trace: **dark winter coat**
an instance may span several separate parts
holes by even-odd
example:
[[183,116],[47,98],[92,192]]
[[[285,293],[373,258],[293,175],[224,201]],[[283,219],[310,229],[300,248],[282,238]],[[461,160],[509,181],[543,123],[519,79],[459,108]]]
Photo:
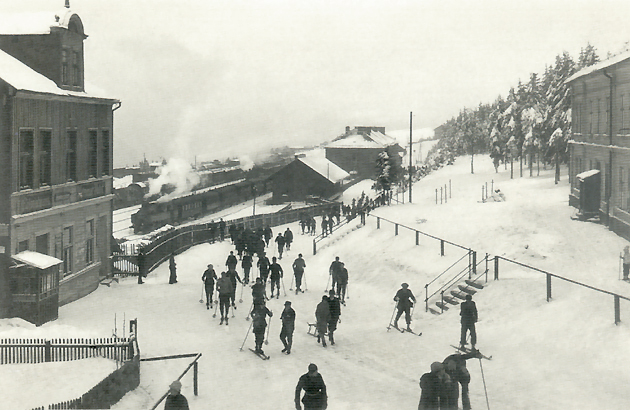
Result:
[[203,273],[202,278],[203,282],[204,281],[206,289],[207,288],[213,289],[215,281],[217,278],[216,273],[213,268],[209,268]]
[[164,410],[190,410],[188,405],[187,400],[182,394],[172,395],[169,394],[165,401],[165,405]]
[[259,268],[261,273],[268,273],[270,264],[269,259],[265,256],[258,259],[257,265]]
[[252,257],[251,255],[244,255],[242,261],[242,266],[244,269],[249,268],[251,268],[253,264]]
[[304,272],[305,266],[306,266],[305,262],[303,258],[297,257],[292,265],[293,267],[294,272]]
[[413,294],[410,289],[400,288],[396,294],[394,299],[398,301],[398,309],[405,309],[413,306],[413,304],[416,300]]
[[421,395],[418,410],[440,410],[440,396],[442,396],[442,382],[439,377],[438,373],[425,373],[420,379]]
[[331,314],[328,300],[322,300],[317,306],[315,314],[318,325],[321,324],[327,325],[331,318]]
[[305,393],[301,401],[303,404],[305,409],[325,409],[327,406],[327,397],[326,386],[320,373],[313,375],[306,373],[300,377],[295,392],[295,403],[299,405],[301,392],[303,389]]
[[295,317],[296,315],[294,309],[287,305],[281,314],[282,327],[291,333],[294,331],[295,323]]
[[285,243],[285,238],[281,235],[283,234],[279,234],[276,238],[275,241],[277,244],[279,249],[280,248],[284,247]]
[[283,271],[281,266],[276,262],[277,263],[272,263],[269,268],[270,272],[270,276],[272,280],[274,279],[278,279],[283,276]]
[[472,301],[465,301],[461,304],[460,313],[461,319],[461,323],[466,323],[468,324],[477,322],[477,315],[478,315],[476,306],[475,302],[471,300]]
[[470,374],[467,369],[466,364],[466,360],[476,357],[474,353],[470,353],[462,354],[456,353],[448,356],[444,359],[443,364],[445,364],[449,361],[454,361],[456,364],[456,370],[453,374],[449,374],[453,379],[461,384],[466,384],[470,382]]
[[348,281],[348,271],[345,267],[341,269],[341,270],[338,277],[338,283],[342,285],[347,285]]
[[236,271],[234,270],[229,270],[227,273],[227,277],[229,278],[232,285],[233,289],[236,289],[237,279],[238,281],[238,282],[242,283],[242,281],[240,277]]
[[284,234],[284,238],[285,242],[286,243],[290,244],[293,240],[293,233],[288,229],[287,229]]
[[228,277],[223,277],[219,278],[216,284],[216,288],[218,293],[219,293],[219,296],[228,296],[232,294],[234,290],[234,287]]
[[233,268],[237,266],[238,262],[237,258],[235,255],[231,254],[227,257],[226,264],[226,266],[229,268]]
[[329,269],[329,273],[336,277],[337,277],[339,273],[340,273],[343,266],[341,261],[336,260],[332,262]]
[[329,308],[331,319],[331,321],[335,321],[335,322],[339,319],[341,312],[341,307],[340,309],[341,304],[338,298],[334,297],[333,298],[329,298]]
[[264,332],[267,326],[266,316],[272,317],[272,313],[266,306],[260,305],[253,309],[251,314],[253,326],[253,332],[256,333]]
[[252,296],[254,300],[257,300],[264,299],[265,287],[265,285],[261,283],[255,283],[252,287]]

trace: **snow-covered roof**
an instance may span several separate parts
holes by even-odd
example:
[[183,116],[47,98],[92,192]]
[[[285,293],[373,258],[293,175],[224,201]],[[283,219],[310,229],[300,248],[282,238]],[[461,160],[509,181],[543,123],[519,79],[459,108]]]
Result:
[[565,81],[565,83],[569,83],[579,78],[583,77],[600,70],[604,69],[628,59],[630,59],[630,51],[628,51],[617,55],[588,67],[586,67],[579,71],[574,74]]
[[341,137],[326,145],[326,148],[383,148],[399,143],[396,139],[377,131],[371,131],[369,135],[364,135],[359,133]]
[[77,14],[68,8],[64,8],[56,13],[48,11],[23,13],[6,13],[0,15],[0,35],[33,35],[50,34],[53,27],[56,27],[68,29],[68,25],[72,16]]
[[131,175],[126,175],[125,177],[119,178],[114,177],[113,180],[113,188],[116,189],[123,189],[127,187],[133,183],[133,176]]
[[577,178],[582,180],[587,179],[587,178],[600,173],[600,170],[594,169],[590,170],[589,170],[576,175]]
[[63,261],[54,257],[36,252],[32,251],[23,251],[13,256],[12,258],[17,261],[22,262],[40,269],[45,269],[62,263]]
[[0,51],[0,78],[18,91],[22,91],[75,97],[88,98],[104,99],[116,102],[117,100],[106,97],[92,87],[86,84],[86,90],[92,89],[93,93],[64,90],[58,87],[53,81],[29,67],[25,64],[3,51]]
[[344,170],[324,157],[315,156],[307,157],[298,158],[297,160],[303,163],[330,181],[334,183],[339,182],[350,175]]

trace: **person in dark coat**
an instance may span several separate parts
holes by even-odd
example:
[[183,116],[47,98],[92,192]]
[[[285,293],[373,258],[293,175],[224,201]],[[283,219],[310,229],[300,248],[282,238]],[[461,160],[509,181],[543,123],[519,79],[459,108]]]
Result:
[[338,276],[337,285],[337,294],[340,298],[341,302],[345,304],[345,298],[348,281],[348,271],[343,262],[342,266]]
[[262,349],[262,345],[264,341],[265,332],[267,325],[266,316],[272,317],[272,313],[265,305],[263,300],[263,303],[255,305],[253,309],[251,314],[252,320],[252,330],[255,336],[255,350],[257,353],[264,354],[264,352]]
[[407,283],[402,283],[400,288],[393,299],[397,302],[397,307],[398,311],[395,318],[394,323],[394,327],[398,328],[398,321],[404,311],[407,325],[407,330],[411,331],[410,325],[411,321],[411,316],[410,311],[416,301],[415,297],[409,288]]
[[263,285],[266,285],[267,280],[269,273],[269,268],[270,264],[269,260],[266,256],[264,250],[259,257],[257,263],[257,267],[258,265],[260,274],[259,272],[260,277],[262,280]]
[[280,295],[280,281],[283,276],[283,272],[282,268],[278,263],[276,257],[272,257],[272,262],[269,268],[270,272],[271,286],[271,298],[274,294],[274,285],[277,290],[277,299]]
[[216,284],[216,288],[218,293],[219,299],[219,304],[221,316],[221,320],[220,324],[224,323],[228,326],[228,318],[230,303],[230,299],[232,295],[234,289],[230,280],[226,272],[222,272],[221,275]]
[[143,277],[146,277],[146,257],[145,253],[143,249],[140,249],[137,256],[138,276],[138,284],[143,284]]
[[318,343],[321,341],[323,347],[327,347],[325,337],[328,325],[330,321],[331,317],[329,304],[328,300],[328,296],[324,295],[321,302],[317,305],[315,314],[316,318],[317,337]]
[[293,234],[289,227],[288,226],[284,233],[284,235],[286,250],[288,251],[290,250],[290,246],[293,240]]
[[328,225],[325,214],[324,216],[323,214],[321,224],[322,236],[327,236],[328,226]]
[[329,298],[328,298],[330,314],[330,319],[328,323],[328,330],[329,340],[331,345],[335,345],[334,338],[334,331],[336,330],[338,321],[341,314],[341,304],[339,299],[335,297],[335,293],[334,290],[330,290],[329,293]]
[[234,255],[233,251],[230,251],[230,253],[227,258],[226,261],[225,265],[227,266],[228,270],[235,270],[236,267],[238,263],[237,257]]
[[264,302],[267,298],[265,292],[265,286],[262,282],[262,280],[259,276],[259,278],[256,278],[255,283],[252,287],[252,293],[253,303],[254,305],[264,303]]
[[282,259],[282,255],[284,250],[285,243],[285,239],[282,233],[278,233],[278,235],[275,239],[278,249],[279,259]]
[[331,275],[332,279],[332,289],[335,289],[339,276],[340,271],[343,267],[343,263],[339,260],[339,256],[336,256],[334,261],[331,264],[329,268],[329,274]]
[[240,277],[236,271],[235,269],[231,269],[227,271],[227,275],[230,280],[232,287],[231,300],[231,304],[234,309],[236,309],[235,301],[235,297],[237,288],[237,281],[243,285],[243,283]]
[[295,289],[296,294],[302,291],[301,288],[302,279],[306,265],[301,253],[300,253],[292,265],[294,273],[296,285],[296,291]]
[[460,345],[461,347],[465,346],[466,342],[467,331],[470,331],[472,349],[474,350],[477,340],[475,325],[478,318],[478,314],[475,302],[472,301],[472,297],[469,293],[465,298],[466,300],[462,303],[460,308],[461,324],[461,332]]
[[201,279],[204,283],[205,287],[206,299],[206,305],[208,309],[213,303],[213,295],[215,280],[218,280],[216,273],[213,268],[213,264],[209,264],[206,270],[203,274]]
[[220,220],[218,224],[218,227],[220,239],[222,241],[224,241],[225,237],[225,233],[226,225],[225,220],[224,222],[222,218],[220,218]]
[[444,395],[443,391],[444,389],[444,380],[448,377],[445,372],[443,364],[439,362],[435,362],[431,364],[431,373],[426,373],[420,378],[421,396],[418,407],[418,410],[441,410],[441,399]]
[[295,404],[296,410],[301,410],[300,398],[302,390],[304,390],[304,395],[301,401],[304,406],[304,410],[325,410],[327,407],[327,395],[326,386],[321,375],[318,372],[318,367],[312,363],[308,367],[308,372],[300,377],[295,390]]
[[249,283],[249,276],[251,268],[253,264],[253,260],[252,255],[249,251],[243,256],[241,265],[243,269],[244,275],[244,283],[247,284]]
[[171,254],[169,258],[169,269],[170,273],[169,280],[169,284],[173,284],[177,283],[176,266],[175,260],[173,254]]
[[280,318],[282,322],[282,328],[280,334],[280,338],[284,346],[283,352],[287,354],[291,354],[292,342],[292,338],[295,326],[295,312],[291,305],[291,301],[285,301],[285,306]]
[[452,385],[450,390],[452,394],[449,403],[456,410],[459,395],[458,382],[461,386],[461,391],[462,405],[464,410],[470,410],[471,408],[469,394],[470,373],[468,371],[466,365],[466,360],[473,358],[481,358],[480,354],[477,352],[473,352],[469,353],[463,354],[456,353],[446,357],[443,362],[444,368],[454,385]]
[[169,387],[169,393],[167,397],[166,397],[164,410],[189,410],[187,399],[181,393],[181,382],[176,379]]
[[266,226],[262,233],[262,236],[267,247],[269,246],[269,243],[273,235],[272,229],[268,226]]

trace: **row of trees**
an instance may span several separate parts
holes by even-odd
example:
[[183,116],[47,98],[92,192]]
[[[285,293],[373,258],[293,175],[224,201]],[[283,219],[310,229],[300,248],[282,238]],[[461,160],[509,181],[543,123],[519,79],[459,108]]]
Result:
[[536,154],[545,161],[565,162],[568,158],[567,143],[571,133],[571,100],[570,87],[564,82],[577,71],[600,61],[595,48],[589,44],[581,50],[577,63],[567,52],[557,55],[554,64],[546,67],[542,76],[532,72],[527,83],[519,81],[518,85],[510,89],[506,98],[499,96],[492,104],[480,104],[475,109],[465,108],[443,125],[444,135],[430,154],[438,154],[444,151],[457,155],[471,154],[471,173],[474,173],[474,154],[489,153],[497,167],[500,160],[507,161],[518,158],[522,162],[524,158],[530,158],[530,170],[532,157]]

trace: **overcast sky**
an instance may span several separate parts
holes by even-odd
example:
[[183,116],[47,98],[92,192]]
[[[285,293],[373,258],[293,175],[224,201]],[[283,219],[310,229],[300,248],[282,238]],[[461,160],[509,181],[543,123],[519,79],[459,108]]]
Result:
[[[145,153],[148,159],[180,157],[190,161],[248,154],[274,146],[316,144],[341,134],[347,126],[374,125],[396,130],[409,128],[409,111],[414,113],[414,128],[434,128],[458,113],[461,108],[491,101],[534,72],[542,74],[546,64],[553,64],[555,56],[565,50],[575,58],[589,40],[604,58],[608,51],[617,52],[630,37],[630,1],[574,0],[560,1],[368,0],[346,1],[292,0],[71,0],[71,8],[81,16],[88,38],[85,42],[86,80],[123,102],[114,117],[114,166],[136,164]],[[2,1],[0,12],[56,10],[63,7],[64,0]]]

